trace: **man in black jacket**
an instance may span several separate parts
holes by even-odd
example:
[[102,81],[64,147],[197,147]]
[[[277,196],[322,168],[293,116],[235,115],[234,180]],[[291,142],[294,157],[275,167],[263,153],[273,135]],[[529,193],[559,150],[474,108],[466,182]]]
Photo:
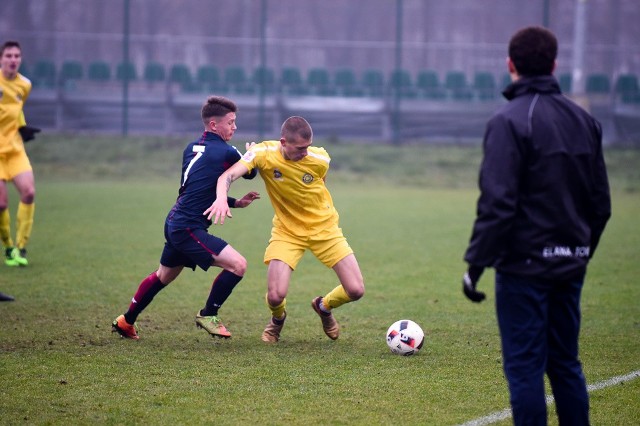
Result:
[[514,424],[546,425],[547,419],[543,374],[548,374],[555,400],[560,424],[588,425],[589,419],[589,403],[585,380],[578,356],[578,339],[580,324],[580,297],[588,262],[593,255],[611,212],[608,178],[603,157],[601,126],[593,117],[561,94],[558,82],[552,75],[556,65],[557,39],[550,31],[539,27],[528,27],[517,32],[510,41],[507,63],[512,82],[503,93],[510,102],[500,109],[488,122],[483,144],[484,154],[479,181],[481,194],[477,204],[477,214],[468,248],[464,257],[469,267],[463,278],[463,293],[474,302],[481,302],[486,296],[475,288],[485,266],[496,269],[495,287],[497,315],[501,338],[504,370],[508,381]]

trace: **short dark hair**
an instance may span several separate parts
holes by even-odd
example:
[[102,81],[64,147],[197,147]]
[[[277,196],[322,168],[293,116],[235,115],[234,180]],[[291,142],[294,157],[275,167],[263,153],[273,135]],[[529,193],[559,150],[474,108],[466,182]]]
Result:
[[292,116],[285,120],[281,128],[281,136],[285,139],[292,139],[297,136],[305,140],[312,140],[313,132],[309,123],[303,117],[297,116]]
[[8,48],[16,47],[21,50],[21,46],[20,45],[17,41],[9,40],[4,43],[0,51],[0,55],[3,55],[5,50]]
[[202,119],[206,125],[212,117],[222,117],[231,112],[237,112],[238,109],[235,103],[229,99],[221,96],[210,96],[202,107],[201,114]]
[[555,61],[557,56],[558,44],[556,37],[552,32],[545,28],[537,26],[530,26],[522,29],[515,33],[510,40],[508,54],[518,73],[523,76],[549,75],[553,73]]

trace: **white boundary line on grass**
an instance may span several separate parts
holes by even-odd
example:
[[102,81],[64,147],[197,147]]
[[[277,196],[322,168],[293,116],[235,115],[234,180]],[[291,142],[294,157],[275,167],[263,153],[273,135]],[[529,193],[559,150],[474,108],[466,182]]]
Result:
[[[476,419],[472,420],[459,426],[485,426],[506,419],[511,418],[512,414],[511,409],[507,409]],[[587,386],[587,391],[590,392],[598,390],[625,382],[640,378],[640,370],[638,370],[628,374],[611,378],[610,379]],[[554,400],[553,396],[550,395],[546,397],[547,405],[553,404]]]

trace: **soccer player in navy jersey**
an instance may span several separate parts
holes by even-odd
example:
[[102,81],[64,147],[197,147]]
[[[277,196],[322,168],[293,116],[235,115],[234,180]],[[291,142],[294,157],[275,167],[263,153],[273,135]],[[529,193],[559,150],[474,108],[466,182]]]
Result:
[[[218,177],[242,157],[237,149],[227,143],[231,140],[236,129],[236,104],[229,99],[218,96],[210,96],[202,108],[201,115],[205,129],[201,137],[187,146],[183,154],[181,184],[177,201],[168,214],[164,225],[165,245],[160,260],[159,268],[141,282],[126,313],[117,317],[112,324],[112,331],[131,339],[139,339],[135,322],[138,316],[151,302],[156,295],[177,277],[185,266],[194,270],[197,266],[206,271],[211,265],[223,268],[213,282],[205,307],[196,314],[195,321],[197,326],[204,329],[213,336],[228,338],[232,336],[218,317],[218,311],[245,273],[247,266],[247,260],[227,242],[206,232],[212,222],[202,214],[215,200]],[[239,199],[228,197],[228,205],[238,208],[245,208],[260,196],[257,192],[250,192]],[[255,172],[243,176],[250,179],[256,176]]]

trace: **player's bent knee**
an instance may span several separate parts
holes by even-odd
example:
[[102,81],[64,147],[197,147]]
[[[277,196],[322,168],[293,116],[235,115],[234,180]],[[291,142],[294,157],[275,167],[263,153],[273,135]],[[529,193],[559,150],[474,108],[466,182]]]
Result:
[[164,286],[168,285],[175,280],[180,273],[183,267],[175,268],[170,268],[161,266],[156,272],[156,274],[161,284]]
[[231,268],[231,272],[239,276],[243,276],[246,272],[247,268],[247,262],[245,258],[241,256],[238,256],[233,262]]
[[279,306],[284,300],[286,296],[287,295],[281,294],[277,291],[268,291],[266,300],[269,305],[273,307]]
[[344,289],[351,300],[351,301],[355,301],[358,300],[364,296],[364,286],[362,286],[355,289]]
[[25,204],[32,204],[35,200],[35,189],[30,189],[21,194],[20,201]]

